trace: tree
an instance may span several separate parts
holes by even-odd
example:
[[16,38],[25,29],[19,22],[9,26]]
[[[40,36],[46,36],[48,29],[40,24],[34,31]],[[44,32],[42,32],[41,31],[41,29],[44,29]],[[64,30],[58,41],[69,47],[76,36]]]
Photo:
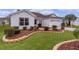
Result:
[[77,17],[73,14],[69,14],[65,16],[64,19],[68,21],[68,26],[71,26],[71,21],[72,21],[76,20]]

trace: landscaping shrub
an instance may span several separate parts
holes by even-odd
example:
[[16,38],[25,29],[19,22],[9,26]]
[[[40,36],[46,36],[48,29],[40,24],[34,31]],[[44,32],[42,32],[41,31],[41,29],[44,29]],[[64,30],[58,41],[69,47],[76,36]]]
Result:
[[15,34],[19,34],[20,32],[20,30],[12,29],[5,29],[4,31],[4,35],[5,33],[7,37],[11,37],[15,35]]
[[28,27],[23,27],[23,30],[26,30],[27,28]]
[[76,29],[73,33],[73,34],[78,40],[79,36],[79,29]]
[[17,26],[15,27],[13,28],[15,29],[19,29],[19,27]]
[[52,26],[53,30],[57,30],[57,26],[55,25]]
[[44,31],[48,31],[50,29],[48,27],[44,27]]
[[4,31],[4,35],[5,33],[7,37],[11,37],[15,34],[15,30],[13,29],[5,29]]
[[64,29],[65,25],[65,23],[62,23],[61,25],[61,29]]
[[20,32],[20,30],[15,30],[15,34],[19,34]]

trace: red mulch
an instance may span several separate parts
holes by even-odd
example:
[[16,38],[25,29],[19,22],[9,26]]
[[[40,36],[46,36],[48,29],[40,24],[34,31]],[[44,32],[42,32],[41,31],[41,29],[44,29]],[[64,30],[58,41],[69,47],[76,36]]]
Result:
[[79,50],[79,41],[75,41],[73,42],[69,42],[61,45],[58,49],[59,50]]
[[14,39],[27,35],[35,31],[24,30],[20,32],[20,33],[15,35],[11,37],[5,37],[8,39]]

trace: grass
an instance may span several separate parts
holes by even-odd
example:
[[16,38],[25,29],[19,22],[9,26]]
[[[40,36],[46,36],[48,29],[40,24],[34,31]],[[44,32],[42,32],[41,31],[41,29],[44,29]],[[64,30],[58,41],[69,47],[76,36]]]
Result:
[[79,29],[79,26],[72,25],[74,26],[71,27],[78,29]]
[[0,50],[50,50],[54,47],[53,46],[60,42],[62,42],[68,40],[75,39],[75,35],[74,37],[73,33],[74,32],[66,31],[63,33],[47,32],[41,32],[34,35],[30,37],[29,38],[22,41],[21,41],[14,43],[6,43],[2,42],[2,38],[4,34],[3,31],[5,28],[9,28],[9,26],[3,26],[5,27],[1,26],[0,27]]

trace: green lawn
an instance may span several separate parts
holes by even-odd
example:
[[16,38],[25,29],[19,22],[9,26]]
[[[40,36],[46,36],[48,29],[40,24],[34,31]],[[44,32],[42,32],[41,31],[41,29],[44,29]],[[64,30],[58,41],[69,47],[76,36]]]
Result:
[[62,42],[68,40],[75,39],[75,38],[72,32],[68,31],[66,31],[63,33],[58,33],[50,32],[52,33],[48,32],[41,32],[34,35],[30,37],[29,38],[22,41],[21,41],[14,43],[6,43],[2,42],[3,30],[3,29],[8,28],[10,27],[6,26],[3,26],[5,27],[0,27],[0,49],[3,50],[11,50],[9,49],[14,50],[50,50],[54,47],[53,46],[60,42]]
[[71,27],[79,29],[79,26],[72,25],[74,26]]

